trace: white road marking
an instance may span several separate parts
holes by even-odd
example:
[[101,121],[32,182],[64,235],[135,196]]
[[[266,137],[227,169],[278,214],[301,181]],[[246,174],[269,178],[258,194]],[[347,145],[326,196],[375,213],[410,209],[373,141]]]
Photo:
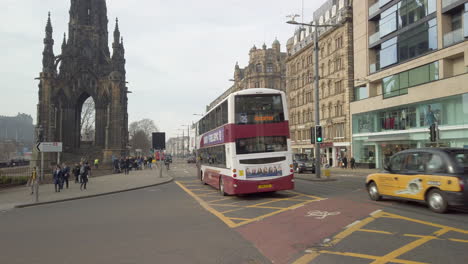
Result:
[[321,211],[315,210],[307,213],[306,217],[315,217],[315,218],[320,220],[324,219],[329,216],[333,216],[338,215],[341,213],[339,212],[335,212]]

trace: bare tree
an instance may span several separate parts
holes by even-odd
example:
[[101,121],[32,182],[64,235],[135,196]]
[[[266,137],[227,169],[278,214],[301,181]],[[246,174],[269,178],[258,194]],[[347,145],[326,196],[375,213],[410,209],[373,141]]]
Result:
[[94,100],[90,96],[83,104],[81,115],[81,125],[80,123],[81,131],[81,139],[84,141],[94,141],[95,135],[95,105]]
[[158,132],[159,128],[155,125],[154,121],[150,119],[141,119],[143,120],[132,122],[129,126],[129,133],[130,139],[139,131],[143,131],[148,139],[149,140],[150,140],[153,132]]
[[133,150],[140,149],[142,150],[142,153],[148,153],[151,148],[151,143],[145,132],[142,130],[137,130],[133,135],[130,141],[130,143],[132,147]]

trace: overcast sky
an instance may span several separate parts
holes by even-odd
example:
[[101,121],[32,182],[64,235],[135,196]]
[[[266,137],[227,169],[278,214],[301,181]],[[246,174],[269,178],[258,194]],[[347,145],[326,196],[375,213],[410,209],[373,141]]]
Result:
[[[205,106],[233,84],[227,80],[232,79],[236,60],[243,67],[247,66],[249,49],[255,44],[259,48],[264,42],[270,47],[276,36],[280,42],[284,53],[286,41],[294,34],[294,27],[285,23],[287,15],[293,13],[301,14],[302,0],[159,0],[107,0],[110,46],[116,17],[119,17],[119,25],[126,50],[128,88],[134,93],[129,94],[129,122],[146,118],[153,119],[161,130],[167,132],[169,137],[182,133],[182,125],[190,124],[198,119],[193,113],[204,113]],[[0,11],[0,77],[1,81],[0,106],[0,115],[15,115],[19,112],[30,114],[36,119],[36,106],[38,102],[37,87],[39,81],[35,80],[42,68],[42,54],[44,33],[48,11],[51,11],[55,42],[54,53],[59,54],[63,36],[68,27],[70,0],[0,0],[2,4]],[[326,0],[304,0],[304,21],[311,21],[313,12]]]

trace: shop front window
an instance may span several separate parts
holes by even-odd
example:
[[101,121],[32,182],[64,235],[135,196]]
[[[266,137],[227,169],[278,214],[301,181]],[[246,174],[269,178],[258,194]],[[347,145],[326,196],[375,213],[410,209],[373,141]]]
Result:
[[468,124],[468,94],[453,96],[441,99],[423,102],[390,109],[385,109],[377,111],[354,115],[352,116],[353,134],[360,134],[380,132],[394,130],[404,130],[416,128],[424,128],[428,127],[432,124],[445,125],[464,125]]

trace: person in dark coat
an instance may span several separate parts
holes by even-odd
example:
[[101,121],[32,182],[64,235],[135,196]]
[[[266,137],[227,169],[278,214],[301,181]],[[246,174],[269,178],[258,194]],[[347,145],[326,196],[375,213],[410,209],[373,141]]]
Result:
[[53,172],[53,181],[55,189],[55,192],[60,192],[61,186],[60,188],[62,177],[62,171],[60,166],[58,164]]
[[343,168],[346,169],[348,164],[348,161],[346,155],[345,158],[344,156],[342,160],[343,164]]
[[[64,183],[65,183],[66,188],[68,189],[69,187],[70,168],[64,163],[62,165],[63,182]],[[62,188],[63,190],[63,185],[62,183]]]
[[75,166],[72,171],[75,177],[75,183],[78,183],[79,182],[80,166],[79,164],[75,164]]
[[351,157],[350,162],[351,169],[355,169],[355,161],[354,157]]
[[86,191],[88,179],[90,168],[88,163],[87,162],[83,164],[80,169],[81,181],[80,190],[81,190],[85,189]]

